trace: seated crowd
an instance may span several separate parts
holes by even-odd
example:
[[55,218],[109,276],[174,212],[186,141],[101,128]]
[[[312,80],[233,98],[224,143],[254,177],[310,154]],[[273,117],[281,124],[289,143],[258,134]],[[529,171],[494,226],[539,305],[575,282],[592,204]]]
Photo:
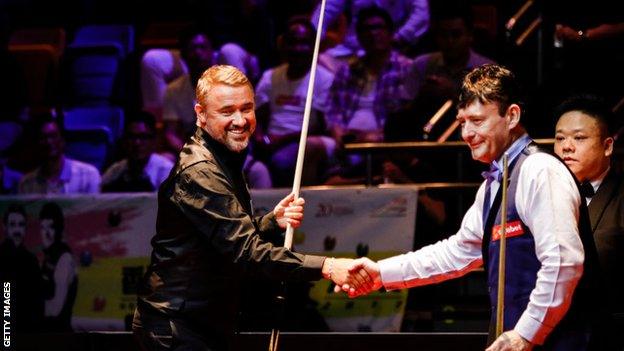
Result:
[[[21,126],[15,133],[22,136],[0,144],[0,190],[1,194],[132,192],[156,191],[175,163],[178,152],[196,128],[195,85],[203,71],[216,64],[228,64],[238,67],[254,84],[258,125],[254,141],[249,149],[244,170],[252,188],[289,187],[292,183],[308,86],[319,7],[305,15],[290,16],[276,40],[276,49],[281,63],[262,72],[260,59],[235,42],[215,43],[202,23],[191,24],[181,31],[176,48],[147,48],[137,60],[137,87],[141,100],[126,108],[123,133],[113,141],[103,167],[76,156],[66,149],[64,111],[52,109],[27,119],[28,108],[12,114]],[[344,144],[357,142],[420,141],[430,136],[423,129],[430,117],[447,101],[456,99],[459,83],[467,71],[494,60],[484,56],[475,50],[475,21],[473,8],[457,3],[430,10],[427,1],[399,1],[391,5],[384,2],[367,1],[355,2],[328,1],[327,10],[328,29],[322,35],[333,47],[323,47],[316,74],[301,185],[317,185],[364,184],[367,164],[362,154],[345,152]],[[436,182],[436,176],[450,172],[426,155],[387,153],[373,157],[373,183]],[[345,36],[336,38],[336,29],[347,15],[349,25]],[[440,125],[449,123],[454,112],[452,107]],[[32,134],[36,136],[36,144],[23,141]],[[450,136],[451,140],[459,140],[457,131]],[[4,52],[2,56],[8,63],[9,54]]]

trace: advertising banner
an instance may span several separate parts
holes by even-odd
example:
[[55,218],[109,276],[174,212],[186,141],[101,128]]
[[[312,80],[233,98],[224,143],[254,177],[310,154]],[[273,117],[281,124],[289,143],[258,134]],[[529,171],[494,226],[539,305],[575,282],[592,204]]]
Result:
[[[65,296],[54,296],[59,289],[53,289],[45,295],[46,313],[60,311],[69,298],[74,298],[71,323],[74,330],[124,330],[129,326],[136,301],[136,287],[149,262],[150,240],[155,231],[157,203],[155,194],[103,194],[95,196],[0,197],[0,212],[6,220],[7,213],[21,207],[26,215],[23,228],[23,245],[41,264],[43,260],[43,249],[55,240],[62,240],[69,248],[68,260],[59,259],[57,264],[66,266],[65,284],[77,284],[76,295],[72,297],[71,289],[60,290]],[[416,211],[416,190],[407,188],[377,189],[344,188],[304,190],[301,195],[306,199],[305,220],[294,236],[294,249],[298,252],[350,258],[366,256],[376,260],[406,252],[412,249]],[[342,293],[336,295],[330,282],[323,280],[315,283],[309,296],[317,302],[318,310],[332,331],[399,331],[408,291],[378,292],[352,300]],[[287,189],[273,189],[252,192],[253,203],[256,214],[267,213],[287,194]],[[51,207],[60,209],[62,220],[45,215]],[[7,239],[7,223],[3,223],[0,232],[2,243]],[[17,213],[10,218],[21,218]]]

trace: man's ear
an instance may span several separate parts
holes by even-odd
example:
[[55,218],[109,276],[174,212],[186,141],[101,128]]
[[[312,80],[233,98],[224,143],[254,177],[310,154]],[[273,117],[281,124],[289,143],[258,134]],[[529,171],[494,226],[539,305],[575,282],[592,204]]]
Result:
[[607,137],[603,142],[603,143],[605,150],[605,156],[607,157],[611,157],[613,153],[614,144],[614,140],[613,137]]
[[509,129],[514,129],[520,123],[521,113],[521,109],[519,105],[515,104],[511,104],[507,109],[505,118],[509,118]]
[[204,107],[200,104],[196,103],[194,107],[194,108],[196,115],[196,125],[200,127],[201,127],[206,124],[206,120],[204,111]]

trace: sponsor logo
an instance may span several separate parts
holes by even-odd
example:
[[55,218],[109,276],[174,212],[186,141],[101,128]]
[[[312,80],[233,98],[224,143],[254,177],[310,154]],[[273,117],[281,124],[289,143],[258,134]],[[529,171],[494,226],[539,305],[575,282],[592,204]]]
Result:
[[355,212],[352,206],[348,204],[332,203],[318,203],[317,210],[314,217],[326,217],[335,216],[339,217],[342,216],[351,215]]
[[407,214],[407,199],[401,196],[393,199],[388,203],[379,208],[375,209],[370,215],[370,217],[405,217]]
[[[505,230],[505,234],[507,238],[521,235],[525,234],[521,223],[518,219],[517,221],[507,222]],[[502,232],[501,229],[501,225],[493,226],[492,233],[492,241],[496,241],[499,240]]]

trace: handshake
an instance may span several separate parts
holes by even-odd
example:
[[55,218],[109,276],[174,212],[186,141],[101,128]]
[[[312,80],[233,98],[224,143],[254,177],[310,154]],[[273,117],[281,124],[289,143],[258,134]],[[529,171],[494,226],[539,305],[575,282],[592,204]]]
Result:
[[323,277],[333,281],[336,285],[334,290],[337,292],[344,291],[351,297],[356,297],[367,294],[382,287],[381,276],[379,266],[377,263],[365,257],[356,259],[336,258],[331,257],[326,259],[323,264],[322,271]]

